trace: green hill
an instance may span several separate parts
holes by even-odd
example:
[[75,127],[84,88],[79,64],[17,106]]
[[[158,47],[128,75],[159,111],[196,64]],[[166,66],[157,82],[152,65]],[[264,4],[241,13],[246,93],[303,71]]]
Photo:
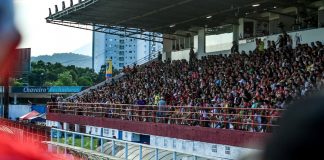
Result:
[[92,57],[83,55],[71,53],[56,53],[52,55],[43,55],[31,58],[31,61],[34,62],[40,61],[40,60],[45,62],[56,63],[56,62],[60,63],[65,66],[71,65],[75,65],[77,67],[88,68],[86,67],[91,68],[92,64]]

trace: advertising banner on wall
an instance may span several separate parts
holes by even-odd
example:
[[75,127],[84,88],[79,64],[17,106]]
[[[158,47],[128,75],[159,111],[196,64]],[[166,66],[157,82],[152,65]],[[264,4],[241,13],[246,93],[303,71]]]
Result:
[[12,87],[11,90],[12,93],[76,93],[80,92],[86,88],[87,87],[79,86],[61,86],[43,87],[32,87],[26,86],[28,87]]

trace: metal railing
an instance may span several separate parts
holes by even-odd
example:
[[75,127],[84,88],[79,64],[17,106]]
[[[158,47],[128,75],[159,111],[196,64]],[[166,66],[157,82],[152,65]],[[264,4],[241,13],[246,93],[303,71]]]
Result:
[[36,125],[35,124],[18,122],[0,118],[0,134],[7,134],[5,135],[11,136],[17,140],[24,143],[29,143],[41,145],[43,141],[45,141],[49,140],[50,136],[50,128],[48,127]]
[[162,51],[156,51],[158,52],[151,53],[148,55],[140,59],[135,62],[136,65],[142,65],[152,61],[153,60],[157,59],[160,53],[162,54]]
[[[159,157],[162,151],[164,153],[169,152],[174,160],[185,157],[192,157],[192,159],[215,159],[228,160],[227,158],[213,157],[211,156],[201,155],[194,153],[187,153],[180,151],[168,148],[164,148],[138,143],[121,140],[116,139],[107,137],[94,135],[83,133],[69,131],[60,129],[52,128],[51,131],[51,141],[45,143],[52,145],[66,148],[81,152],[83,150],[90,150],[91,154],[95,154],[110,159],[129,159],[131,154],[136,154],[139,160],[146,159],[143,157],[149,153],[147,152],[152,152],[156,160],[161,158]],[[91,145],[86,147],[86,144]],[[132,152],[128,151],[131,150]],[[109,152],[106,151],[109,150]]]
[[280,117],[281,112],[285,110],[280,109],[262,108],[236,108],[214,107],[178,106],[167,106],[145,105],[115,104],[87,103],[48,103],[49,113],[56,113],[69,115],[73,115],[108,118],[119,119],[131,121],[135,121],[159,123],[164,123],[182,125],[197,126],[215,128],[238,129],[236,130],[255,131],[260,132],[261,130],[264,132],[271,132],[273,128],[278,126],[277,122]]

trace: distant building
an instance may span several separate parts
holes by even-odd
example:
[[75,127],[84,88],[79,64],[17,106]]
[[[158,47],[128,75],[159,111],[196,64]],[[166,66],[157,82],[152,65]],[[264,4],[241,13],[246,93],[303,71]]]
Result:
[[[121,37],[117,35],[112,35],[99,32],[93,32],[93,56],[94,68],[95,72],[99,72],[101,67],[108,59],[112,58],[113,66],[116,69],[122,69],[124,66],[131,65],[153,53],[157,53],[157,52],[162,50],[162,44],[160,43],[150,41],[146,41],[128,37]],[[117,33],[121,31],[112,31]],[[136,35],[139,36],[141,35]]]
[[31,70],[31,48],[19,48],[18,50],[17,48],[18,56],[15,62],[16,62],[17,68],[12,72],[14,72],[12,76],[14,78],[21,78],[24,85],[28,85],[28,76]]
[[16,71],[16,72],[23,73],[21,74],[25,73],[29,73],[31,69],[31,48],[19,48],[21,49],[17,49],[18,53],[17,65],[19,66]]

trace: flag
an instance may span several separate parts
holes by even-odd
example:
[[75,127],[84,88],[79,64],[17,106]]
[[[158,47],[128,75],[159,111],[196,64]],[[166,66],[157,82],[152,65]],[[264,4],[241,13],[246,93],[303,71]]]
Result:
[[107,59],[106,70],[106,78],[107,80],[111,78],[112,76],[112,70],[113,72],[112,66],[113,68],[112,64],[112,60],[110,58],[108,61]]

